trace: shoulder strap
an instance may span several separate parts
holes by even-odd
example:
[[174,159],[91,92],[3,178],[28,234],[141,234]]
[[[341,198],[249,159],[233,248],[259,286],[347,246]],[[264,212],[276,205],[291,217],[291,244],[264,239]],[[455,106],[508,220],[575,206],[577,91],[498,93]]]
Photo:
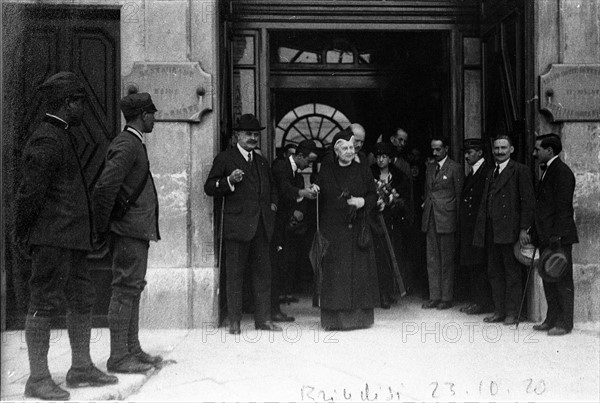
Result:
[[149,169],[147,169],[143,179],[142,180],[137,187],[134,192],[128,200],[130,205],[134,204],[146,185],[149,174],[150,174]]

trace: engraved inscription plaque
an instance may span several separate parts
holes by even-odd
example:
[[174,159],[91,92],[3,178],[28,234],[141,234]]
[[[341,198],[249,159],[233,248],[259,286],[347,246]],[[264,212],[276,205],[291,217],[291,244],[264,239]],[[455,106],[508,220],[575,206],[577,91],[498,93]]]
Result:
[[123,93],[126,94],[131,91],[148,92],[151,96],[158,110],[155,114],[156,121],[184,121],[199,122],[203,113],[212,110],[212,97],[213,93],[212,82],[212,76],[203,71],[198,63],[183,62],[179,63],[152,63],[136,62],[130,74],[123,78]]
[[594,64],[571,65],[565,64],[552,64],[546,74],[540,76],[539,94],[540,102],[540,111],[549,115],[553,121],[600,121],[600,65]]

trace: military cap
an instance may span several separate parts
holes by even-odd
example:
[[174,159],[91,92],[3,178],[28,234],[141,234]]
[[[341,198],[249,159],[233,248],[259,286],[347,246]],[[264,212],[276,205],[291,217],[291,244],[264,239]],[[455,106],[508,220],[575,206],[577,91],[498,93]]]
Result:
[[120,107],[122,112],[124,116],[129,117],[137,116],[143,112],[152,113],[156,112],[157,110],[151,98],[150,94],[143,92],[145,93],[133,93],[128,95],[124,97],[120,100]]
[[395,155],[394,149],[392,145],[390,143],[384,142],[380,142],[375,145],[374,155],[377,156],[382,155],[386,155],[391,158]]
[[468,138],[470,139],[465,139],[463,143],[463,151],[469,150],[471,149],[482,150],[483,148],[483,142],[481,139],[477,138]]
[[45,100],[51,102],[60,100],[70,96],[79,97],[86,97],[85,87],[77,75],[68,71],[63,71],[53,75],[45,80],[38,88]]

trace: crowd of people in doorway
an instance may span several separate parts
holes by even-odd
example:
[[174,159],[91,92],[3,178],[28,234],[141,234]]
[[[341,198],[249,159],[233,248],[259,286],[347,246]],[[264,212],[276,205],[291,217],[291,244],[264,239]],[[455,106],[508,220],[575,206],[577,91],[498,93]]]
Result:
[[[543,171],[535,192],[529,168],[511,159],[514,150],[511,137],[500,134],[491,141],[492,157],[484,156],[484,142],[480,139],[465,139],[463,149],[467,170],[449,157],[449,139],[443,136],[431,137],[431,160],[426,164],[415,164],[414,154],[407,152],[408,133],[400,128],[365,153],[365,129],[357,122],[335,134],[330,149],[323,150],[310,138],[285,149],[286,154],[271,165],[258,151],[262,126],[256,117],[247,113],[236,120],[231,146],[217,155],[204,185],[205,193],[216,198],[220,207],[229,333],[239,335],[242,316],[244,273],[250,273],[256,330],[281,331],[279,323],[295,320],[280,310],[281,301],[293,301],[292,267],[306,257],[298,246],[309,235],[310,205],[316,205],[316,229],[309,258],[315,270],[314,305],[320,308],[322,328],[333,330],[364,328],[374,324],[374,308],[388,308],[417,284],[426,282],[428,298],[422,309],[450,309],[453,305],[457,267],[470,286],[470,302],[459,309],[467,314],[489,313],[484,322],[518,323],[523,293],[521,251],[539,248],[538,266],[548,304],[546,320],[533,328],[554,335],[565,335],[573,329],[573,306],[572,245],[578,241],[573,214],[574,174],[559,157],[562,147],[559,135],[551,134],[536,137],[534,155]],[[110,354],[106,368],[113,373],[142,373],[161,363],[163,357],[146,354],[138,339],[140,296],[145,287],[149,242],[159,240],[158,200],[143,135],[152,132],[157,109],[148,93],[131,93],[119,101],[127,125],[108,146],[103,169],[93,189],[89,189],[71,128],[82,124],[86,93],[80,78],[68,71],[52,75],[39,88],[47,113],[23,150],[20,184],[16,194],[15,244],[31,258],[30,298],[25,330],[31,372],[24,395],[47,400],[69,400],[69,393],[54,382],[48,368],[51,321],[66,300],[68,333],[72,352],[72,365],[65,378],[68,387],[97,386],[118,383],[118,377],[101,372],[90,359],[90,340],[94,288],[86,261],[87,253],[105,244],[112,256],[112,295],[109,306]],[[426,263],[421,265],[419,247],[421,238],[426,245]],[[301,172],[312,165],[310,179]]]

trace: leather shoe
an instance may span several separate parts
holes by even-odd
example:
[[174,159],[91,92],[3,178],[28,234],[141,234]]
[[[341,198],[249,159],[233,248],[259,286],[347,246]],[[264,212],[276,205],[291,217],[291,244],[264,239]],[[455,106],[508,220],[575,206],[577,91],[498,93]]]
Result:
[[66,376],[66,383],[69,388],[78,388],[88,386],[101,386],[114,384],[118,383],[118,379],[116,376],[108,375],[101,371],[92,364],[85,368],[70,368]]
[[513,325],[517,324],[517,320],[514,316],[510,315],[509,315],[507,316],[506,316],[503,322],[503,324],[508,326],[509,325]]
[[487,323],[494,323],[503,322],[505,317],[505,315],[500,315],[502,314],[495,313],[494,315],[490,316],[484,318],[483,321]]
[[135,350],[131,352],[130,353],[137,357],[138,360],[144,363],[154,365],[158,364],[163,361],[163,360],[162,356],[158,355],[153,356],[145,352],[140,348],[137,350]]
[[571,332],[571,331],[560,327],[556,327],[556,326],[548,330],[548,336],[561,336]]
[[384,301],[386,302],[381,302],[380,307],[383,309],[391,309],[391,305],[390,302]]
[[142,362],[134,355],[129,354],[115,362],[110,358],[109,358],[107,362],[107,368],[109,372],[118,373],[144,373],[148,371],[153,368],[153,365]]
[[437,305],[436,309],[441,310],[443,310],[451,308],[453,305],[452,301],[443,301]]
[[282,328],[278,325],[274,323],[271,321],[264,321],[266,322],[259,323],[255,323],[255,329],[258,330],[277,331],[282,331]]
[[538,331],[549,331],[549,330],[554,327],[544,321],[542,324],[536,325],[533,326],[533,330]]
[[475,306],[477,306],[477,304],[473,303],[474,304],[469,304],[460,308],[459,311],[465,313],[469,313],[467,312]]
[[291,322],[295,321],[295,318],[286,314],[282,312],[278,312],[271,315],[271,317],[272,321],[277,322]]
[[439,305],[441,301],[439,300],[429,300],[428,302],[423,304],[422,307],[422,309],[432,309],[438,306],[438,303]]
[[70,399],[70,393],[61,388],[53,381],[50,376],[34,382],[29,379],[27,380],[24,394],[27,397],[32,398],[36,398],[44,400],[62,401],[66,401]]
[[240,321],[230,321],[229,328],[229,333],[234,335],[241,334]]

